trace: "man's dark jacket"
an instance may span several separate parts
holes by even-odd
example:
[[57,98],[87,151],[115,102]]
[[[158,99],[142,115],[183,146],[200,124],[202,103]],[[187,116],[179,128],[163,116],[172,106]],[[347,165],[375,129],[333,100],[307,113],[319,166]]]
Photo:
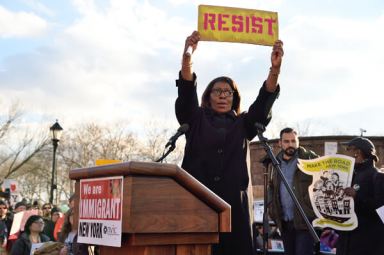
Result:
[[[294,175],[292,189],[295,195],[303,209],[310,222],[316,217],[312,208],[308,191],[308,187],[312,184],[313,179],[311,175],[307,175],[297,168],[296,169]],[[269,193],[270,198],[269,207],[269,213],[271,218],[277,225],[280,230],[282,229],[282,222],[283,214],[280,199],[280,185],[284,185],[281,180],[280,177],[275,169],[272,169],[271,176],[271,181],[269,187]],[[304,220],[301,216],[299,211],[295,207],[294,214],[294,218],[293,220],[295,229],[299,229],[303,230],[307,229],[307,227]],[[298,159],[313,159],[319,156],[313,152],[302,147],[298,147]],[[281,151],[276,158],[280,159],[283,152]]]
[[256,100],[250,107],[247,113],[237,115],[232,112],[225,114],[218,114],[209,109],[199,107],[194,76],[194,81],[177,80],[178,92],[178,97],[176,101],[176,115],[180,124],[188,123],[190,128],[186,135],[186,145],[182,167],[198,180],[231,205],[232,233],[220,234],[220,245],[213,247],[213,253],[223,255],[246,255],[253,254],[253,250],[249,207],[247,190],[249,183],[248,167],[246,161],[248,146],[248,141],[254,138],[257,132],[254,123],[258,122],[267,125],[271,117],[270,112],[272,105],[278,94],[279,89],[274,93],[269,93],[262,87]]

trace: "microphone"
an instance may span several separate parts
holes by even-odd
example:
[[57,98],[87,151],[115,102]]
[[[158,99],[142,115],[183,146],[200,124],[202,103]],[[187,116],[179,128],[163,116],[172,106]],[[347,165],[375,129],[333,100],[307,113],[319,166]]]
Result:
[[166,147],[170,146],[175,144],[176,140],[182,135],[186,133],[189,129],[189,125],[187,124],[182,124],[177,130],[177,132],[170,138],[165,146]]
[[261,133],[265,132],[266,129],[264,125],[260,123],[256,122],[254,125],[257,130],[257,132],[261,134]]

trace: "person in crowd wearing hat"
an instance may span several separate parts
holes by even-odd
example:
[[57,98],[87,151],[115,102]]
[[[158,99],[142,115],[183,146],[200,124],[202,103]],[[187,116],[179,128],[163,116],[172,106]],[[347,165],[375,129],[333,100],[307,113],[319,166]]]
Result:
[[19,201],[21,202],[17,202],[15,205],[13,212],[16,213],[23,211],[26,211],[27,209],[27,204],[23,201]]
[[339,231],[339,237],[337,245],[337,255],[359,255],[363,254],[380,255],[384,255],[384,225],[377,214],[376,209],[384,204],[384,187],[383,174],[379,172],[374,163],[378,161],[374,144],[369,139],[362,137],[357,137],[345,143],[346,147],[347,155],[355,158],[354,174],[351,187],[345,188],[345,194],[354,198],[355,212],[358,219],[358,227],[351,231]]

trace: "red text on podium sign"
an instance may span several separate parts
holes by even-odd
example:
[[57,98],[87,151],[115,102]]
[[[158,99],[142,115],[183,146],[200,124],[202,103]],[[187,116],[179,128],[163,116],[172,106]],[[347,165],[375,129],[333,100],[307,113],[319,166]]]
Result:
[[121,246],[122,207],[123,191],[123,176],[115,177],[91,179],[85,179],[80,181],[79,217],[78,240],[84,243],[105,245],[110,246]]

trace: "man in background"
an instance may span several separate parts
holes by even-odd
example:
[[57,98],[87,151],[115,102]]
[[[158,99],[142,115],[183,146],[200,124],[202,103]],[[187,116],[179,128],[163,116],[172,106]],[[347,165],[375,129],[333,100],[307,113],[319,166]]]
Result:
[[[275,169],[273,169],[271,175],[270,190],[271,200],[269,212],[271,217],[275,222],[280,230],[284,246],[285,254],[290,255],[304,255],[313,254],[314,246],[314,241],[302,217],[296,207],[280,177]],[[299,140],[297,132],[293,129],[288,127],[281,130],[280,135],[279,144],[281,150],[276,157],[279,162],[283,174],[303,209],[310,222],[316,217],[312,208],[309,196],[308,189],[312,182],[312,176],[307,175],[299,170],[297,166],[298,159],[312,159],[318,157],[315,153],[311,151],[299,146]]]

